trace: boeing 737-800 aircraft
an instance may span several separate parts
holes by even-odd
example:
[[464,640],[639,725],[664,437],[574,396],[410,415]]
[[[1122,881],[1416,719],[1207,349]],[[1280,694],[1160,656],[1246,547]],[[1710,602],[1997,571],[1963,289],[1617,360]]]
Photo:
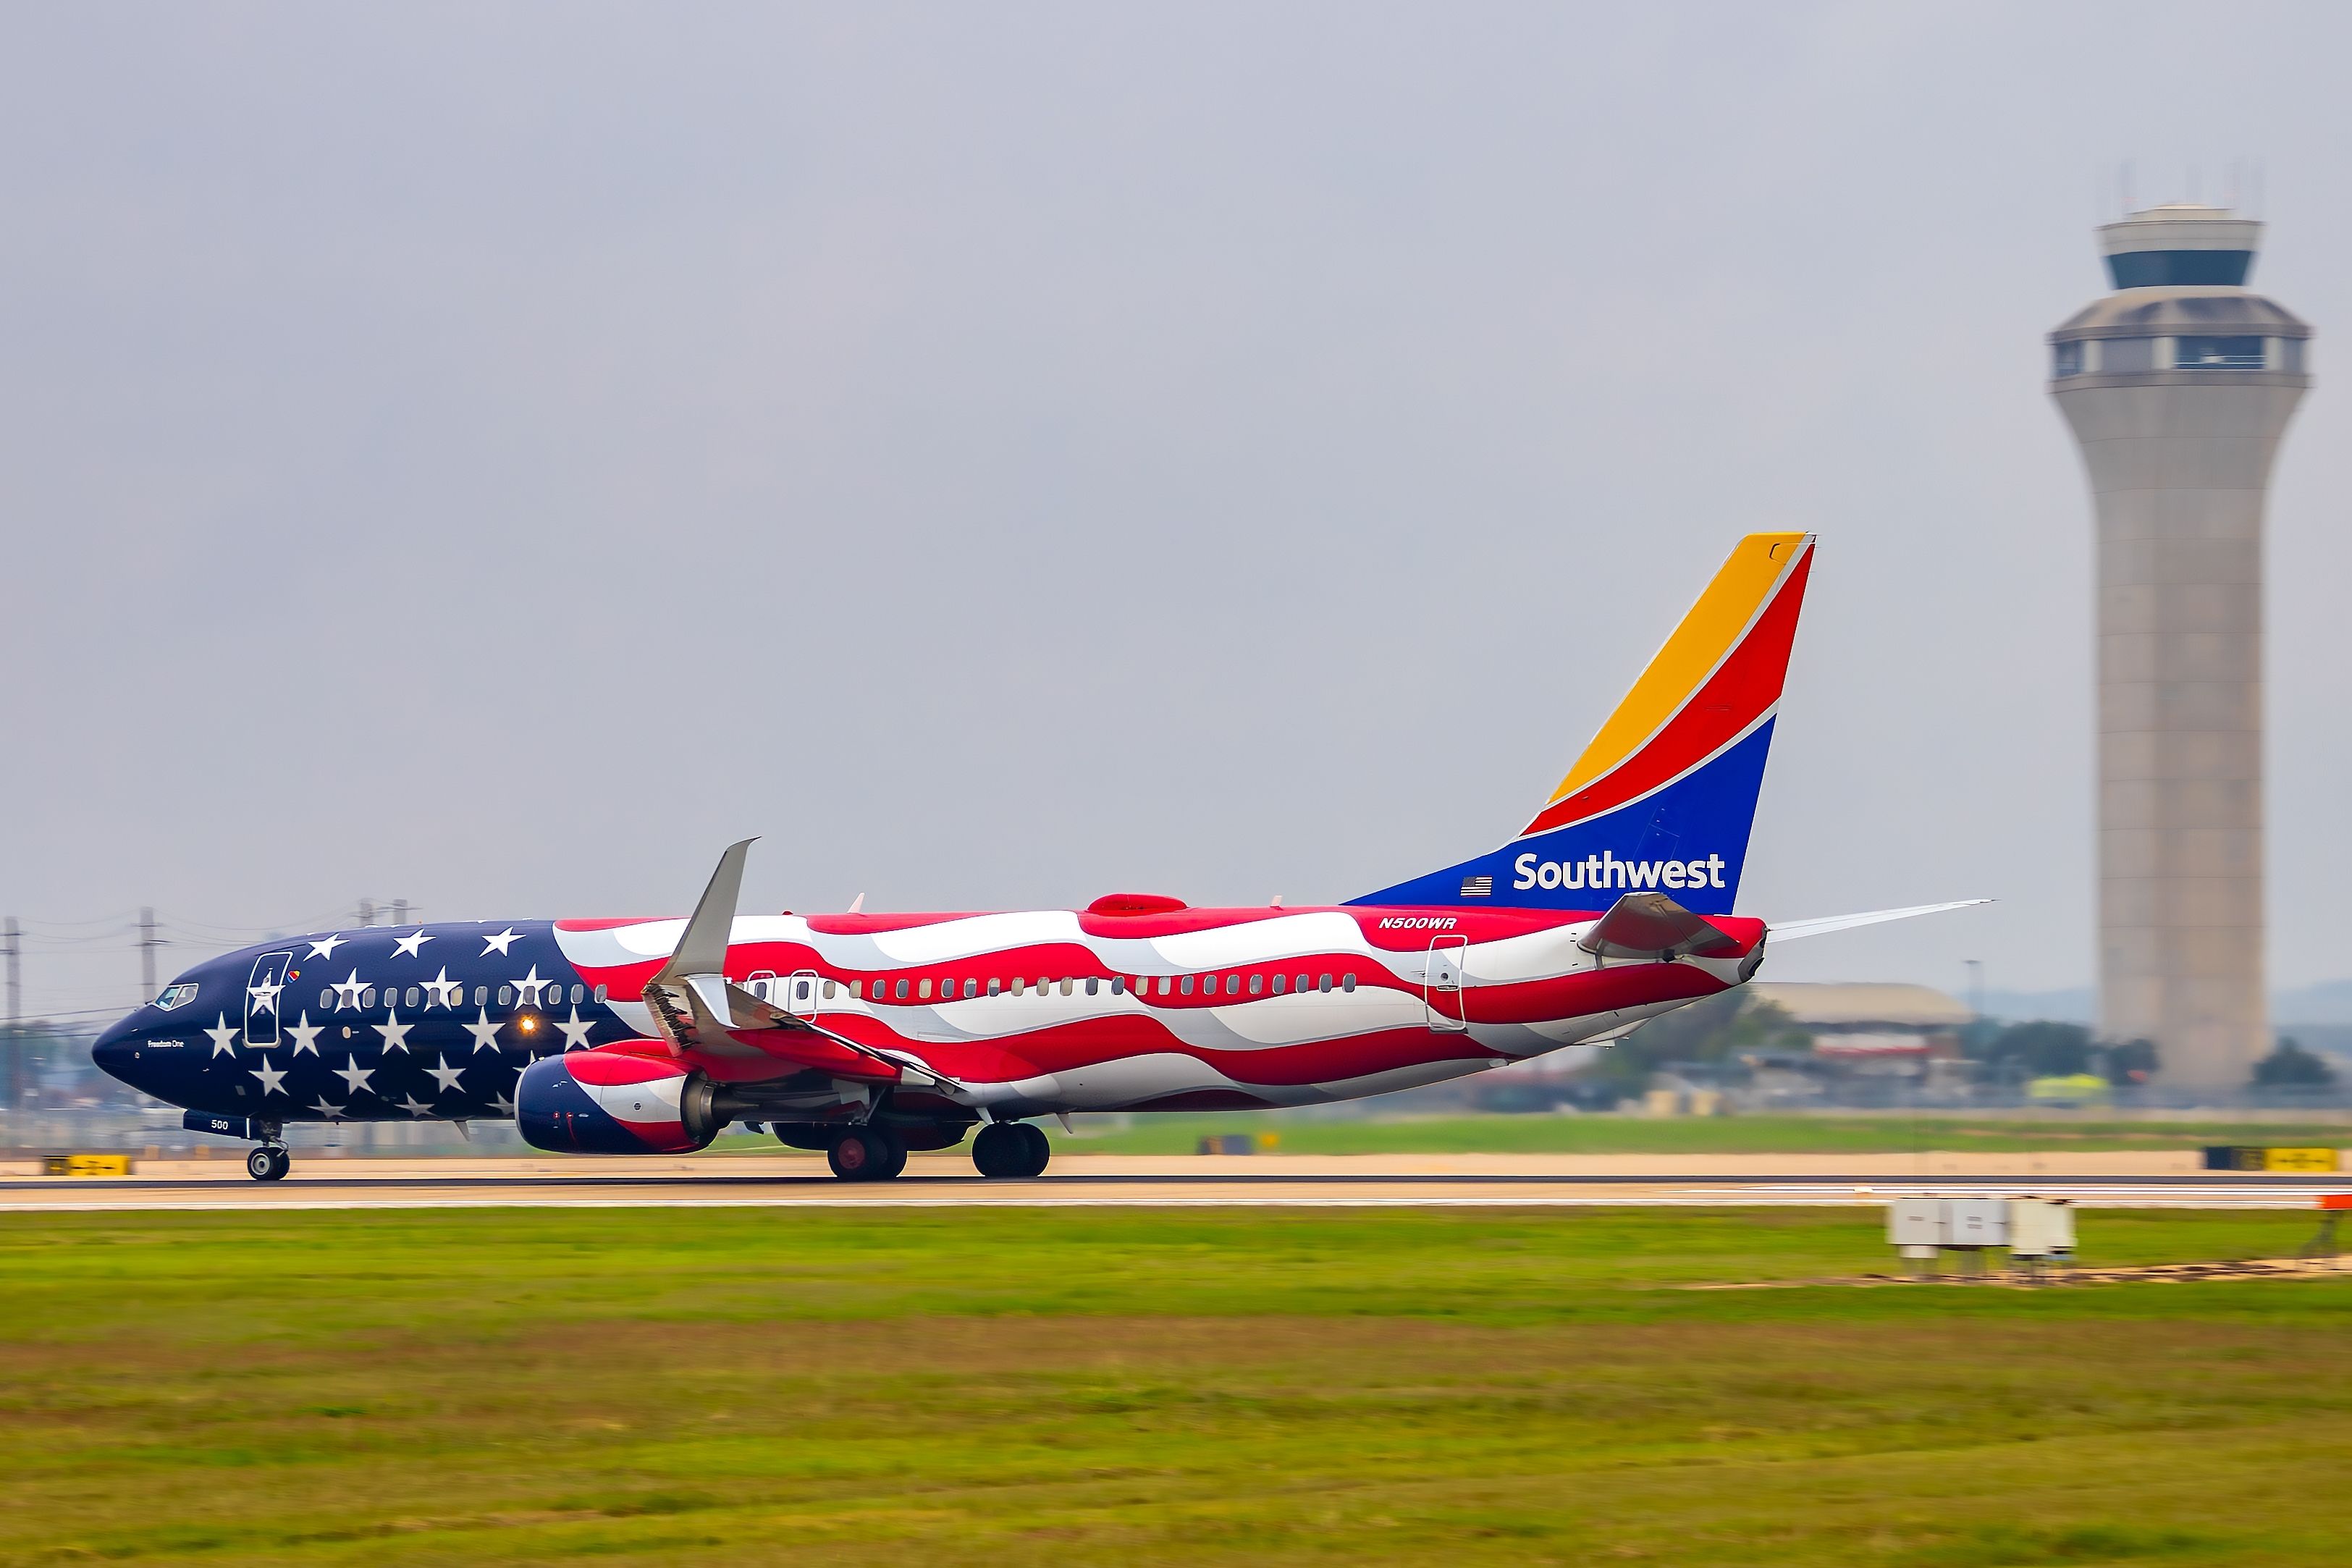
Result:
[[1303,1105],[1390,1092],[1622,1036],[1654,1016],[1748,981],[1774,942],[1959,906],[1946,904],[1769,926],[1732,912],[1813,549],[1811,535],[1747,537],[1532,820],[1504,847],[1332,908],[1192,909],[1172,897],[1115,892],[1082,909],[994,913],[738,916],[735,911],[748,840],[727,850],[690,919],[516,921],[344,931],[264,944],[194,967],[100,1038],[97,1062],[124,1082],[186,1109],[189,1127],[256,1142],[247,1168],[263,1181],[286,1175],[288,1123],[508,1118],[540,1149],[618,1153],[699,1151],[737,1121],[771,1128],[786,1145],[824,1150],[843,1178],[895,1177],[910,1152],[971,1143],[983,1176],[1035,1176],[1047,1163],[1048,1142],[1029,1119],[1081,1110],[1186,1110]]

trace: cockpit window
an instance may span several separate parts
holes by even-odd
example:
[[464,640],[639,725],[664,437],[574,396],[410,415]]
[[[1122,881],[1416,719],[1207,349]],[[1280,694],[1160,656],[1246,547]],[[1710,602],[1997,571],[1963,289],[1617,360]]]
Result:
[[163,988],[152,1004],[157,1009],[169,1011],[188,1004],[194,999],[198,987],[194,982],[179,982]]

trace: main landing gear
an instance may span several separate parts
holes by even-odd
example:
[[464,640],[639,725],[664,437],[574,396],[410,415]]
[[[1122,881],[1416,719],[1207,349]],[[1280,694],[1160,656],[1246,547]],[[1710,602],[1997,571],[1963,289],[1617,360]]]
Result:
[[249,1173],[256,1181],[273,1182],[284,1179],[290,1168],[290,1153],[284,1145],[265,1142],[249,1151],[246,1163]]
[[828,1147],[828,1164],[836,1176],[845,1180],[887,1180],[902,1173],[909,1153],[905,1141],[885,1125],[868,1124],[846,1128]]
[[1047,1166],[1051,1152],[1049,1142],[1041,1129],[1028,1122],[992,1123],[981,1129],[972,1144],[972,1158],[981,1176],[992,1178],[1024,1178],[1039,1176]]

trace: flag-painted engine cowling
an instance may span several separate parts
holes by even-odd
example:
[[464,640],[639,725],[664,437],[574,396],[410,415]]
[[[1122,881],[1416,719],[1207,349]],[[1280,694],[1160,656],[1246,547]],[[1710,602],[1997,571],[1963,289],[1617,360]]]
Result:
[[669,1059],[596,1049],[543,1058],[522,1070],[515,1093],[516,1121],[522,1137],[534,1147],[552,1152],[625,1154],[692,1152],[706,1148],[730,1120],[745,1112],[704,1076]]

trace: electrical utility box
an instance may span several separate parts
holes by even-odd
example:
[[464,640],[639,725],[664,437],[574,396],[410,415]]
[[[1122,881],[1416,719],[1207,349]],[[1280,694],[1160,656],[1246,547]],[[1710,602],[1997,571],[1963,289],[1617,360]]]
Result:
[[1948,1247],[1979,1247],[2006,1246],[2009,1241],[2009,1200],[1996,1198],[1944,1200],[1946,1234],[1941,1245]]
[[2021,1198],[2011,1200],[2009,1205],[2010,1246],[2013,1258],[2031,1259],[2072,1257],[2075,1247],[2074,1209],[2063,1201]]
[[1919,1247],[1932,1250],[1942,1244],[1944,1200],[1933,1198],[1895,1199],[1887,1205],[1887,1241],[1891,1245],[1906,1249],[1906,1255],[1914,1256],[1907,1249]]

